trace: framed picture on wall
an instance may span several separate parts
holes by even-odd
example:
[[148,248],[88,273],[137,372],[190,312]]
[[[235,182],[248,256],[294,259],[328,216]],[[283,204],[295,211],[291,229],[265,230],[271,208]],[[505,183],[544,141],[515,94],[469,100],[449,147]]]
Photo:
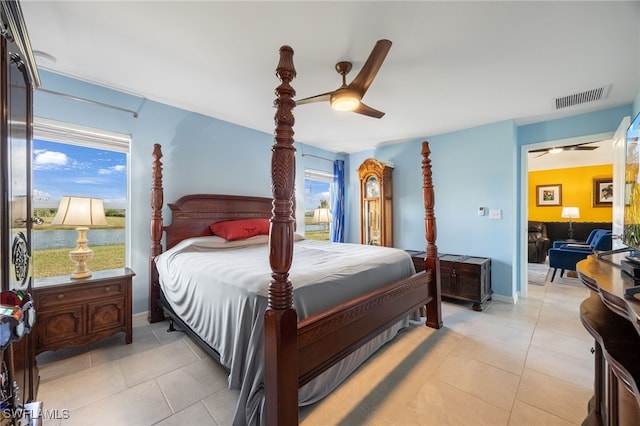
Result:
[[613,199],[613,182],[612,178],[594,178],[593,181],[593,207],[612,207]]
[[562,204],[561,192],[562,192],[562,184],[553,184],[549,185],[536,185],[536,206],[540,207],[545,206],[561,206]]

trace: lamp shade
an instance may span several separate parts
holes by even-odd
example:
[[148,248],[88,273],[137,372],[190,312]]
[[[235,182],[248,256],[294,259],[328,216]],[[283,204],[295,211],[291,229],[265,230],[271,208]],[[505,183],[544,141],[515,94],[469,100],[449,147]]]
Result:
[[578,207],[563,207],[561,214],[562,219],[563,218],[567,218],[572,219],[579,218],[580,216]]
[[103,199],[77,196],[62,196],[56,215],[52,220],[51,225],[86,226],[107,226],[108,224],[106,220],[103,203]]
[[330,212],[329,208],[318,208],[314,209],[314,215],[312,221],[314,223],[330,223],[332,220],[332,216]]

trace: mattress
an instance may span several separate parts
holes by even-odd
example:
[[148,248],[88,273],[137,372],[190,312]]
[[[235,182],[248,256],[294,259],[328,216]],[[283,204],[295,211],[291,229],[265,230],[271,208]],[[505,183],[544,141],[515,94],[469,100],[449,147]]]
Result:
[[[268,236],[260,236],[229,242],[215,235],[184,240],[155,259],[163,293],[174,312],[220,355],[220,362],[229,372],[229,388],[241,390],[234,424],[260,423],[263,400],[263,328],[271,270],[268,257]],[[300,320],[360,295],[413,274],[415,270],[410,256],[403,250],[354,244],[318,242],[297,236],[289,278],[293,287],[293,303]],[[312,403],[325,396],[377,348],[394,337],[397,331],[408,324],[408,317],[345,360],[299,390],[300,405]]]

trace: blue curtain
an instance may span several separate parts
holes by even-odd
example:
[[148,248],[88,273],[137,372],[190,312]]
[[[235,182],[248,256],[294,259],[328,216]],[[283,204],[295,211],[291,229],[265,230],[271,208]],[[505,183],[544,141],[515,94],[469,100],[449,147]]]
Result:
[[344,214],[345,204],[344,197],[345,192],[344,181],[344,160],[334,160],[334,180],[332,184],[332,214],[333,220],[330,229],[330,242],[344,242],[344,223],[345,219]]

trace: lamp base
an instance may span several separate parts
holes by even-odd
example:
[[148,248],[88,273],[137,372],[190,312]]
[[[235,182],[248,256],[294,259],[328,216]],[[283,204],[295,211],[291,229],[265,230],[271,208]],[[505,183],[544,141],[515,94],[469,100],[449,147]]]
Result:
[[93,251],[90,249],[77,249],[69,252],[70,259],[74,261],[76,265],[75,269],[71,275],[71,279],[77,279],[90,277],[92,274],[87,265],[86,262],[93,258]]
[[93,258],[93,251],[87,247],[86,231],[89,229],[85,227],[79,227],[75,229],[78,231],[78,236],[77,245],[75,249],[69,252],[70,259],[76,263],[76,268],[72,273],[70,279],[76,279],[86,278],[91,277],[92,273],[87,266],[86,262]]

